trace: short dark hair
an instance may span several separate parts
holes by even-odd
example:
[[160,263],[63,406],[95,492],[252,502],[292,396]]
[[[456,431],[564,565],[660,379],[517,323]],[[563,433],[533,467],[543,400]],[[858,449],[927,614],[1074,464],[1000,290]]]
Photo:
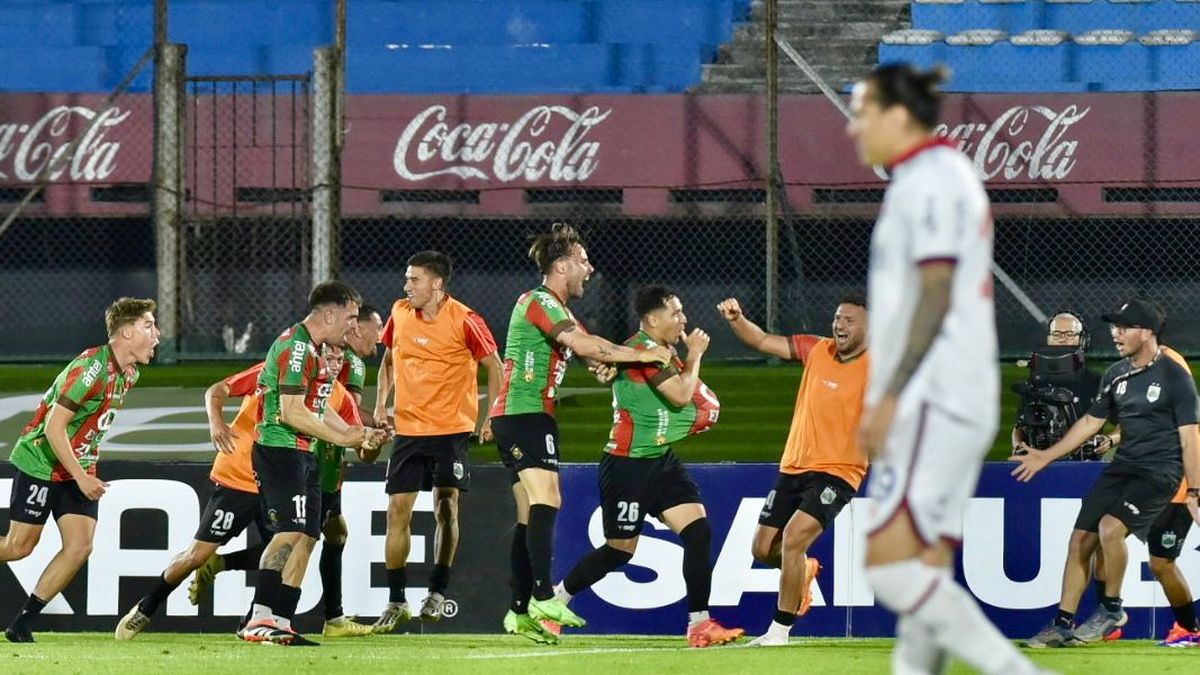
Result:
[[309,294],[308,301],[308,309],[311,311],[322,305],[334,304],[340,306],[346,306],[353,302],[361,304],[361,295],[354,289],[341,281],[331,280],[316,285]]
[[555,262],[564,257],[568,256],[576,245],[584,246],[582,238],[576,229],[569,224],[562,222],[557,222],[552,225],[551,231],[535,235],[532,239],[529,251],[529,256],[535,263],[543,274],[549,274]]
[[408,266],[424,268],[437,277],[441,278],[445,284],[449,283],[453,267],[451,259],[445,254],[434,250],[425,250],[412,255],[407,261]]
[[676,296],[675,292],[660,283],[639,288],[636,292],[634,299],[634,309],[639,318],[643,317],[652,312],[664,308],[669,299]]
[[948,78],[950,70],[938,64],[929,70],[920,70],[908,63],[895,62],[878,65],[865,80],[871,86],[871,97],[884,109],[897,105],[903,106],[917,122],[926,129],[933,129],[938,123],[943,95],[938,86]]
[[867,309],[867,299],[865,294],[859,291],[851,291],[843,294],[839,297],[837,303],[838,305],[847,304],[855,305],[864,309]]
[[[379,314],[379,310],[373,306],[368,304],[362,304],[360,307],[357,318],[359,322],[370,321],[373,314]],[[382,318],[382,314],[380,314],[381,320]]]

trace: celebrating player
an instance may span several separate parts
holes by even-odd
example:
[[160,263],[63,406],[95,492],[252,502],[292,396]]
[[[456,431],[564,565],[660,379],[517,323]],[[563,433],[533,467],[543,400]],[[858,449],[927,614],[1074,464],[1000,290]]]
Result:
[[811,601],[811,586],[820,568],[819,561],[807,555],[808,548],[853,497],[865,475],[868,461],[857,440],[868,367],[866,343],[867,317],[866,298],[854,292],[840,299],[832,322],[832,338],[804,335],[785,336],[768,334],[744,316],[737,299],[727,299],[717,307],[741,342],[763,353],[783,359],[801,361],[805,368],[795,403],[795,410],[775,486],[767,497],[752,544],[755,559],[781,570],[778,600],[774,618],[766,633],[750,642],[751,646],[784,646],[797,616],[806,612]]
[[701,648],[733,642],[745,632],[740,628],[727,629],[708,615],[711,587],[711,528],[697,487],[670,444],[708,429],[718,421],[719,401],[699,378],[701,359],[709,344],[709,335],[697,328],[684,338],[687,321],[680,299],[663,285],[653,285],[638,290],[633,305],[641,320],[639,332],[625,342],[625,346],[640,351],[673,345],[683,340],[687,347],[686,363],[675,356],[668,365],[636,364],[621,367],[613,386],[614,425],[598,469],[606,544],[584,557],[555,589],[555,595],[564,603],[631,560],[639,540],[644,518],[650,514],[665,524],[683,540],[683,571],[688,601],[687,644]]
[[35,549],[49,515],[54,515],[63,546],[44,571],[22,609],[4,631],[9,642],[33,642],[32,625],[46,605],[69,584],[92,550],[100,499],[109,485],[96,477],[100,443],[139,376],[138,364],[149,364],[160,336],[153,313],[157,306],[153,300],[124,297],[112,303],[105,312],[108,344],[85,350],[64,368],[44,395],[32,418],[15,445],[9,458],[17,470],[11,489],[9,532],[0,539],[0,563],[23,559]]
[[439,620],[458,542],[459,493],[469,487],[470,471],[468,452],[469,434],[479,430],[482,440],[491,440],[490,427],[479,413],[477,366],[482,362],[487,373],[489,407],[498,393],[502,374],[494,338],[482,317],[445,291],[452,272],[450,258],[434,250],[414,254],[407,262],[405,291],[408,299],[397,300],[382,334],[385,350],[379,373],[374,418],[386,419],[387,398],[395,386],[395,440],[388,464],[386,491],[389,496],[385,557],[390,600],[375,625],[377,632],[391,632],[398,622],[413,616],[405,597],[412,513],[418,490],[432,488],[436,523],[435,563],[419,616],[427,620]]
[[670,363],[671,352],[662,346],[639,350],[617,345],[582,330],[567,306],[568,299],[581,297],[592,269],[581,237],[569,224],[555,223],[551,231],[535,237],[528,253],[543,275],[542,285],[520,296],[511,314],[505,350],[502,388],[491,410],[491,425],[503,463],[511,470],[517,518],[511,553],[513,602],[503,622],[506,631],[543,643],[557,642],[557,637],[540,623],[541,618],[567,626],[582,626],[585,622],[555,596],[550,578],[555,520],[561,503],[558,470],[559,435],[554,413],[556,396],[571,355],[606,363]]
[[378,430],[346,425],[335,416],[322,417],[329,388],[323,385],[318,347],[329,341],[338,342],[357,324],[359,294],[341,282],[331,281],[317,285],[310,294],[308,317],[284,331],[270,347],[259,382],[263,398],[263,411],[252,453],[252,461],[263,507],[267,510],[269,525],[277,531],[263,553],[251,619],[240,636],[249,641],[266,641],[286,645],[315,645],[291,629],[291,620],[300,596],[300,587],[284,583],[283,572],[294,554],[303,559],[320,532],[320,487],[315,458],[310,451],[315,438],[351,448],[379,438]]
[[961,539],[963,511],[976,486],[982,461],[993,441],[998,423],[999,364],[992,294],[992,226],[987,195],[969,159],[933,134],[940,107],[941,71],[921,72],[906,64],[884,64],[853,88],[848,134],[856,141],[860,158],[867,165],[888,165],[893,176],[871,239],[868,295],[871,316],[869,379],[861,429],[862,446],[875,461],[869,492],[873,502],[867,546],[867,575],[878,602],[899,616],[892,672],[937,672],[947,651],[984,673],[1026,674],[1036,669],[989,621],[952,575],[953,545]]

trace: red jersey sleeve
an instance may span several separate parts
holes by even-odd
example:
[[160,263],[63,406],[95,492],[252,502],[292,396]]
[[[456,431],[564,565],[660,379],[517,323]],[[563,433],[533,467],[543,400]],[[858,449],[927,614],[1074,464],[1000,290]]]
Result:
[[394,325],[393,318],[390,314],[384,326],[380,339],[384,346],[389,350],[392,346],[393,341]]
[[791,335],[789,343],[792,360],[797,360],[806,364],[813,347],[822,339],[818,336],[812,335]]
[[230,396],[235,397],[244,397],[252,395],[257,389],[259,376],[264,366],[263,362],[254,366],[224,379],[223,381],[230,390]]
[[482,317],[472,311],[464,321],[463,326],[465,343],[477,362],[498,351],[497,346],[491,331]]

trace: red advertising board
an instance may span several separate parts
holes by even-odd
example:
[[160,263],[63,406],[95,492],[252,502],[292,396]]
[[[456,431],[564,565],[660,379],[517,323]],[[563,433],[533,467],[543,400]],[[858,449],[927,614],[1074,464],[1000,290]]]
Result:
[[[409,190],[479,190],[479,203],[461,207],[462,214],[519,214],[527,212],[524,190],[547,188],[623,188],[623,210],[630,214],[668,214],[670,189],[762,189],[767,168],[764,99],[755,95],[571,96],[510,96],[506,97],[367,95],[348,98],[343,171],[345,215],[384,213],[401,209]],[[1059,192],[1057,202],[1022,206],[1050,214],[1172,212],[1188,206],[1104,201],[1106,187],[1200,187],[1199,142],[1189,122],[1200,100],[1196,93],[1106,94],[1015,94],[948,97],[939,132],[955,138],[993,188],[1053,188]],[[100,213],[146,207],[93,202],[90,186],[148,182],[152,164],[152,106],[148,96],[125,96],[106,109],[100,96],[0,94],[0,186],[11,189],[30,184],[54,157],[67,155],[50,177],[45,204],[36,205],[36,213]],[[813,203],[813,190],[883,187],[879,176],[858,164],[841,114],[821,96],[792,96],[781,99],[780,166],[792,205],[801,212],[842,207]],[[255,164],[272,161],[260,146],[246,149],[239,171],[211,172],[188,159],[188,170],[206,176],[203,189],[218,204],[234,204],[237,188],[279,187],[254,184],[256,177],[280,173]],[[390,202],[382,198],[385,192],[402,195]],[[84,138],[72,149],[67,144],[82,133]]]

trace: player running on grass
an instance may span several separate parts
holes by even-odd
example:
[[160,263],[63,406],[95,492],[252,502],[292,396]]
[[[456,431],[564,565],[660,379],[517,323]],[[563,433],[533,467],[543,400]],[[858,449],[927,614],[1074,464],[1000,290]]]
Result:
[[550,580],[554,525],[561,501],[558,470],[559,434],[554,414],[557,392],[572,354],[605,363],[635,362],[669,364],[672,354],[664,346],[641,350],[617,345],[583,331],[566,305],[570,299],[582,297],[585,284],[593,270],[581,237],[569,224],[555,223],[551,231],[534,237],[529,254],[543,275],[542,285],[520,296],[511,315],[505,349],[502,388],[490,412],[492,428],[503,463],[510,469],[516,508],[516,522],[511,552],[513,600],[503,622],[506,631],[538,642],[553,643],[559,639],[539,622],[539,618],[574,627],[586,623],[556,597]]
[[750,642],[750,646],[779,646],[788,644],[788,637],[797,616],[805,614],[811,601],[811,587],[821,566],[807,551],[817,537],[830,526],[861,485],[867,469],[867,459],[856,438],[868,370],[866,297],[854,292],[839,299],[832,326],[833,338],[804,335],[785,336],[768,334],[744,316],[736,298],[723,301],[717,308],[740,340],[748,346],[776,358],[803,362],[804,370],[777,481],[767,497],[752,544],[753,555],[759,562],[781,569],[777,606],[772,623],[765,634]]
[[[670,346],[674,357],[668,365],[637,363],[622,366],[613,384],[614,425],[598,469],[606,543],[583,558],[553,590],[563,604],[633,559],[646,515],[655,516],[680,537],[684,548],[682,568],[688,602],[687,645],[700,648],[734,642],[745,633],[742,628],[726,628],[708,615],[712,578],[711,529],[698,488],[670,444],[713,427],[719,416],[719,400],[699,378],[701,359],[709,344],[709,335],[697,328],[684,337],[687,321],[680,299],[663,285],[653,285],[638,290],[633,305],[641,320],[639,332],[627,340],[624,346],[641,351]],[[675,356],[673,346],[682,340],[687,348],[686,362]]]
[[86,350],[68,364],[45,393],[33,417],[17,441],[8,460],[17,468],[11,490],[9,513],[11,521],[7,535],[0,538],[0,563],[26,558],[38,544],[47,518],[53,514],[61,536],[62,548],[45,569],[23,607],[4,632],[9,642],[33,642],[32,625],[46,605],[69,584],[92,551],[99,501],[109,485],[96,476],[101,442],[139,376],[138,364],[149,364],[160,336],[153,314],[157,304],[150,299],[120,298],[106,309],[105,320],[109,339],[106,344]]
[[[215,488],[202,512],[200,526],[190,547],[174,557],[149,593],[137,602],[118,623],[114,636],[119,640],[130,640],[142,632],[170,594],[195,570],[197,577],[189,587],[189,600],[195,606],[217,572],[228,570],[258,570],[262,550],[273,534],[265,522],[251,464],[251,457],[255,427],[260,420],[262,404],[258,380],[264,364],[260,363],[208,387],[205,397],[211,437],[217,452],[210,475]],[[354,401],[340,383],[334,382],[327,405],[350,424],[358,419]],[[216,550],[243,532],[252,522],[256,523],[263,545],[221,555]],[[223,413],[224,403],[231,397],[242,398],[242,404],[232,425],[225,424]],[[288,580],[299,585],[303,570],[293,568],[288,573]]]

